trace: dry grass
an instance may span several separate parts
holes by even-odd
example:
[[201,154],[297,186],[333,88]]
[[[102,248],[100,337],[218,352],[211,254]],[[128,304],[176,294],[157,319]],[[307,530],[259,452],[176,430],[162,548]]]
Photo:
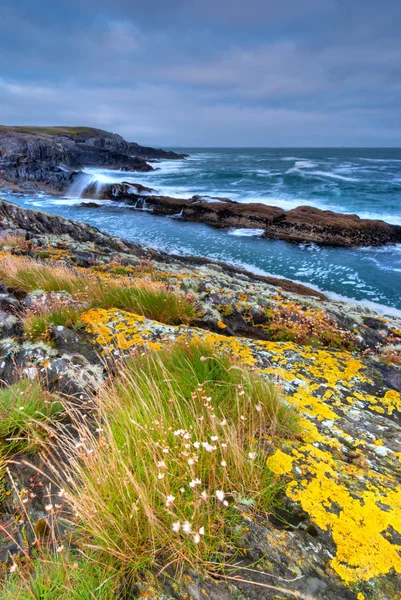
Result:
[[277,436],[278,431],[293,432],[297,422],[293,412],[283,404],[276,390],[263,378],[224,355],[216,356],[208,346],[177,346],[166,352],[137,357],[121,368],[118,378],[107,386],[98,398],[97,432],[81,422],[76,424],[80,440],[62,438],[69,461],[67,477],[70,482],[67,498],[77,516],[77,524],[87,541],[87,547],[98,552],[123,575],[134,576],[158,568],[169,566],[178,570],[189,565],[195,568],[210,570],[234,557],[237,552],[236,540],[241,534],[241,512],[252,509],[267,513],[273,508],[279,484],[265,466],[267,448]]
[[0,237],[0,249],[21,248],[28,248],[28,243],[23,235],[9,233]]
[[197,310],[193,300],[169,289],[165,285],[148,282],[128,283],[127,280],[100,279],[86,273],[76,271],[64,265],[47,265],[42,262],[24,258],[9,256],[4,259],[0,266],[0,280],[9,288],[24,292],[39,290],[50,292],[64,291],[72,295],[74,299],[80,302],[85,302],[88,308],[115,308],[139,314],[148,318],[169,324],[189,323],[197,317]]

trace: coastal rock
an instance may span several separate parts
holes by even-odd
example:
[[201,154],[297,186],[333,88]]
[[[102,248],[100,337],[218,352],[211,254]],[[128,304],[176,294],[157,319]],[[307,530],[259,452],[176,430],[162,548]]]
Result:
[[[152,347],[168,347],[174,341],[197,339],[212,345],[217,351],[232,353],[282,386],[288,402],[299,410],[302,416],[302,431],[297,439],[288,441],[283,448],[275,450],[267,460],[267,467],[287,480],[284,503],[287,513],[284,523],[272,518],[267,521],[250,520],[248,538],[243,545],[248,549],[240,566],[252,568],[256,561],[267,560],[266,571],[257,581],[274,584],[277,577],[295,582],[289,588],[305,593],[314,591],[314,599],[361,598],[391,600],[401,593],[401,558],[399,554],[399,541],[401,533],[400,506],[401,398],[399,392],[387,387],[374,361],[353,356],[349,353],[317,348],[307,348],[291,343],[257,341],[244,338],[232,338],[192,328],[166,326],[123,311],[98,309],[87,313],[84,318],[88,331],[106,355],[111,351],[124,355],[133,349]],[[273,592],[264,591],[266,598],[274,598]]]
[[362,219],[354,214],[341,214],[308,206],[302,206],[286,211],[278,207],[257,203],[242,203],[223,198],[194,196],[190,199],[183,199],[152,195],[150,190],[146,188],[146,198],[142,192],[135,193],[135,184],[124,184],[119,185],[111,184],[103,187],[100,197],[112,200],[123,201],[137,209],[151,210],[154,214],[178,218],[189,221],[195,221],[222,228],[250,228],[263,230],[265,238],[280,239],[292,242],[311,242],[319,244],[348,247],[355,246],[379,246],[391,243],[401,243],[401,226],[389,224],[379,220]]
[[63,191],[73,183],[77,176],[77,170],[89,166],[145,172],[154,170],[146,161],[162,158],[169,159],[180,159],[186,156],[172,152],[145,147],[126,141],[119,135],[98,129],[81,127],[10,127],[0,126],[0,185],[12,186],[16,189],[43,189],[50,192],[59,193]]
[[[236,564],[221,573],[221,580],[186,571],[178,586],[167,572],[155,577],[156,585],[140,587],[140,595],[156,599],[181,597],[255,600],[297,597],[304,600],[393,600],[401,595],[400,519],[401,435],[401,361],[379,354],[391,342],[396,350],[401,340],[401,318],[389,315],[384,316],[364,306],[331,301],[315,290],[289,281],[255,275],[231,266],[200,258],[171,256],[108,236],[90,226],[28,210],[0,200],[0,233],[27,232],[13,249],[0,249],[0,258],[46,260],[45,265],[70,265],[76,273],[89,275],[101,281],[112,278],[128,286],[150,282],[180,291],[195,302],[199,314],[192,326],[170,326],[118,308],[89,308],[76,298],[82,310],[79,330],[51,326],[51,341],[33,343],[24,338],[18,322],[9,320],[10,316],[46,306],[54,300],[75,301],[64,292],[32,292],[17,299],[0,280],[1,317],[7,324],[9,337],[0,341],[0,383],[6,386],[22,377],[38,378],[51,390],[60,392],[87,417],[91,410],[93,397],[106,376],[104,364],[118,364],[133,352],[172,347],[172,343],[197,340],[210,346],[217,353],[228,353],[260,372],[279,389],[286,402],[297,409],[301,420],[298,434],[266,449],[266,466],[280,483],[279,506],[266,517],[241,506],[239,515],[246,527],[239,541],[242,555]],[[38,454],[9,464],[17,488],[8,497],[4,515],[14,514],[24,493],[34,495],[29,514],[33,523],[45,519],[48,500],[46,471]],[[20,548],[0,546],[0,560]],[[23,541],[33,542],[23,529]]]

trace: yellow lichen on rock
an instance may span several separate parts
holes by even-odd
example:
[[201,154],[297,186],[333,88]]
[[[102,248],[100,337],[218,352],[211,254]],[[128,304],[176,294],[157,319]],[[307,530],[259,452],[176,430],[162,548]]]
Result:
[[266,462],[266,466],[274,473],[278,475],[281,475],[290,473],[292,469],[292,464],[295,459],[296,458],[285,453],[278,449],[275,453],[268,458]]
[[87,329],[104,348],[105,352],[121,352],[138,347],[166,347],[174,341],[185,342],[192,339],[198,339],[211,345],[218,351],[231,353],[250,365],[257,367],[269,377],[280,383],[289,403],[298,408],[301,415],[301,439],[290,440],[267,459],[267,466],[272,472],[289,480],[286,493],[289,499],[298,503],[317,527],[330,534],[334,543],[335,553],[330,562],[331,567],[346,584],[356,584],[392,572],[401,573],[401,548],[393,538],[393,532],[401,533],[401,490],[395,474],[400,470],[399,454],[386,446],[383,436],[369,434],[366,423],[363,429],[353,426],[354,419],[390,417],[400,404],[400,394],[392,389],[375,394],[367,365],[347,352],[300,346],[291,342],[278,343],[231,337],[194,328],[167,326],[124,311],[99,309],[85,314],[83,320]]

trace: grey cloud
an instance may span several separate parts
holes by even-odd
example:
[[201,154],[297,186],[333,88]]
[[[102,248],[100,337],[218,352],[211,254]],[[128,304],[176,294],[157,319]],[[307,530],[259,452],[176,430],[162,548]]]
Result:
[[401,68],[401,43],[398,26],[401,9],[398,1],[350,0],[208,0],[197,3],[180,0],[143,2],[90,0],[53,3],[47,0],[36,3],[8,3],[3,0],[0,10],[0,109],[3,123],[23,123],[86,124],[112,129],[142,143],[194,145],[396,145],[400,143]]

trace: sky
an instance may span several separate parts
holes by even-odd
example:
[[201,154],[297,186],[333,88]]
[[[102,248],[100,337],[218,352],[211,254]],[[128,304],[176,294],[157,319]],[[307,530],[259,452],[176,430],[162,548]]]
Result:
[[32,125],[86,125],[110,130],[138,143],[165,147],[232,146],[262,147],[343,146],[401,146],[401,2],[397,0],[196,0],[36,0],[0,0],[0,123]]

